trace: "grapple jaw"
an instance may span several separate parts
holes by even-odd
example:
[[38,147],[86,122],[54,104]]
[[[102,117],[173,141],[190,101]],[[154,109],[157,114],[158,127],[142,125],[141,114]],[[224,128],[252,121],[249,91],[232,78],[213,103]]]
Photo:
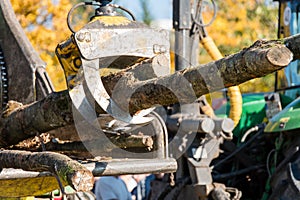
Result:
[[[81,138],[87,137],[95,140],[98,138],[105,139],[108,130],[110,132],[115,125],[121,137],[129,133],[135,135],[142,134],[146,136],[150,136],[154,140],[153,148],[143,153],[132,152],[121,149],[111,152],[107,155],[113,157],[111,164],[114,170],[107,175],[113,175],[120,173],[124,174],[141,173],[169,172],[174,172],[177,168],[177,164],[175,159],[169,157],[168,146],[168,139],[166,126],[162,118],[157,113],[153,112],[154,108],[139,111],[135,114],[131,114],[123,103],[126,99],[115,98],[114,93],[118,93],[116,85],[124,83],[120,81],[113,87],[108,90],[102,82],[101,78],[109,73],[120,70],[128,72],[128,67],[145,62],[150,63],[147,67],[142,66],[145,71],[141,70],[131,71],[134,76],[136,81],[145,80],[170,73],[169,36],[165,31],[152,29],[141,23],[133,21],[121,16],[97,16],[89,23],[78,31],[73,33],[69,39],[57,46],[56,51],[57,56],[64,70],[70,95],[75,109],[80,115],[78,122],[74,116],[76,129]],[[100,126],[97,120],[102,117],[96,114],[95,108],[99,106],[114,119],[107,123],[107,127]],[[102,156],[106,154],[88,143],[85,143],[85,148],[95,156]],[[106,138],[106,142],[96,144],[97,147],[106,145],[112,142]],[[79,126],[83,119],[89,126]],[[134,169],[129,163],[134,162]],[[115,124],[121,124],[119,127]],[[97,176],[97,170],[94,170]]]
[[[85,99],[87,94],[91,94],[96,103],[105,111],[116,119],[129,123],[139,124],[148,122],[152,119],[143,117],[143,116],[150,113],[154,108],[150,108],[132,116],[126,109],[119,106],[117,99],[113,99],[105,88],[101,80],[104,71],[116,71],[133,65],[141,61],[155,58],[158,64],[157,59],[164,59],[165,64],[167,59],[168,65],[157,67],[154,70],[158,76],[168,74],[170,70],[169,67],[170,59],[169,52],[170,46],[168,33],[162,30],[158,30],[150,28],[139,22],[133,21],[121,16],[98,16],[80,30],[76,32],[66,41],[58,45],[56,52],[58,58],[64,69],[70,92],[72,99]],[[82,102],[89,102],[85,100],[81,102],[78,102],[76,107],[89,107],[92,109],[93,106],[89,105],[82,106]],[[83,89],[88,87],[88,92]]]

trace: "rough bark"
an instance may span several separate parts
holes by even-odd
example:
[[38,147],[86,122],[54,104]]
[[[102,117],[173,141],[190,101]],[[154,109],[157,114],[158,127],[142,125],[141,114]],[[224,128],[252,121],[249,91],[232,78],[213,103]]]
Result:
[[0,168],[11,168],[22,169],[26,171],[35,171],[39,172],[48,171],[59,176],[60,180],[65,184],[71,185],[76,191],[88,191],[93,188],[94,180],[92,172],[91,172],[79,163],[71,159],[67,156],[61,154],[50,152],[43,152],[33,153],[25,151],[9,150],[0,150]]
[[72,108],[72,104],[69,95],[68,91],[62,91],[64,92],[53,93],[46,98],[42,100],[29,105],[16,107],[12,105],[13,109],[7,107],[8,112],[5,111],[0,121],[0,128],[1,132],[0,137],[0,147],[18,143],[23,140],[36,135],[36,134],[45,132],[73,123]]
[[[86,153],[87,151],[85,145],[93,146],[102,152],[109,152],[116,148],[120,148],[124,149],[131,148],[140,148],[147,149],[149,152],[153,147],[153,139],[151,136],[137,135],[130,135],[120,134],[118,135],[114,134],[105,136],[112,142],[107,144],[107,139],[101,138],[82,141],[70,141],[72,140],[65,141],[57,140],[53,139],[45,143],[44,146],[47,151],[51,151],[58,152],[70,155],[73,153],[80,156],[80,152]],[[31,151],[35,151],[42,150],[40,143],[32,142],[36,144],[30,146],[25,144],[25,145],[20,144],[11,148],[15,149]]]
[[[218,90],[227,87],[240,84],[251,79],[264,76],[282,68],[288,65],[293,58],[292,52],[284,45],[282,41],[258,41],[250,47],[245,49],[238,53],[210,63],[196,67],[191,67],[166,76],[149,79],[151,61],[146,62],[125,70],[102,78],[105,86],[112,96],[124,110],[128,109],[133,114],[139,110],[151,107],[158,104],[163,105],[168,105],[176,103],[191,103],[198,97],[204,94]],[[45,132],[73,123],[72,108],[72,104],[67,90],[59,93],[54,93],[50,95],[43,100],[26,107],[19,108],[6,117],[1,119],[0,147],[4,147],[11,144],[15,144],[20,141],[38,133]],[[292,49],[296,54],[299,49],[292,43],[287,46]],[[298,39],[299,36],[292,39]]]
[[[130,112],[133,113],[141,109],[148,108],[157,104],[164,105],[168,105],[179,102],[182,103],[190,103],[196,100],[195,98],[208,93],[232,86],[240,84],[251,79],[261,77],[274,72],[288,65],[293,60],[293,53],[280,41],[263,41],[259,40],[250,47],[230,56],[224,58],[207,64],[196,67],[191,67],[177,72],[171,75],[149,80],[136,82],[132,84],[128,88],[125,78],[122,84],[118,84],[119,87],[115,96],[116,99],[122,99],[122,107],[129,107]],[[127,95],[133,93],[132,97]]]

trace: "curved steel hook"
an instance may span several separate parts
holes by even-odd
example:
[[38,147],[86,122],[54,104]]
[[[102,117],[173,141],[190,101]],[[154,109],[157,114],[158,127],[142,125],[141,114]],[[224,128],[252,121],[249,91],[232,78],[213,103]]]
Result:
[[136,115],[132,116],[126,111],[125,111],[119,107],[117,103],[112,99],[106,90],[101,79],[99,72],[100,67],[99,66],[99,61],[98,59],[92,60],[88,60],[82,59],[82,63],[85,80],[87,84],[89,90],[95,100],[101,107],[101,108],[113,117],[118,120],[133,124],[141,124],[150,122],[153,119],[149,117],[143,117],[148,114],[152,111],[155,109],[151,108],[143,110]]

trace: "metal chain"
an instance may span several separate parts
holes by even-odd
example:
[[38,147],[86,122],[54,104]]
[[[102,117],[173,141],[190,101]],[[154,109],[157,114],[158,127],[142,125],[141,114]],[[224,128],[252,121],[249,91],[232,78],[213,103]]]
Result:
[[170,186],[173,186],[171,187],[175,186],[175,184],[174,173],[170,173]]
[[0,79],[0,101],[2,108],[3,109],[6,105],[8,102],[8,82],[7,67],[4,58],[4,54],[3,54],[1,46],[0,47],[0,74],[1,78]]

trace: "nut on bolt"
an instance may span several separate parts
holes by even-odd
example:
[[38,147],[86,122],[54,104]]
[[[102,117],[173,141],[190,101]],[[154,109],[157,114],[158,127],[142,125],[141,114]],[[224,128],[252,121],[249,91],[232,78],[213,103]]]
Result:
[[76,37],[79,42],[85,42],[83,41],[87,42],[91,42],[91,33],[87,32],[82,32],[78,33]]
[[166,47],[163,45],[159,45],[155,44],[154,46],[153,44],[153,51],[155,54],[164,53],[167,51]]
[[87,42],[91,42],[91,33],[87,32],[85,34],[85,41]]
[[83,42],[85,38],[85,37],[84,33],[81,32],[77,34],[76,37],[78,41]]

